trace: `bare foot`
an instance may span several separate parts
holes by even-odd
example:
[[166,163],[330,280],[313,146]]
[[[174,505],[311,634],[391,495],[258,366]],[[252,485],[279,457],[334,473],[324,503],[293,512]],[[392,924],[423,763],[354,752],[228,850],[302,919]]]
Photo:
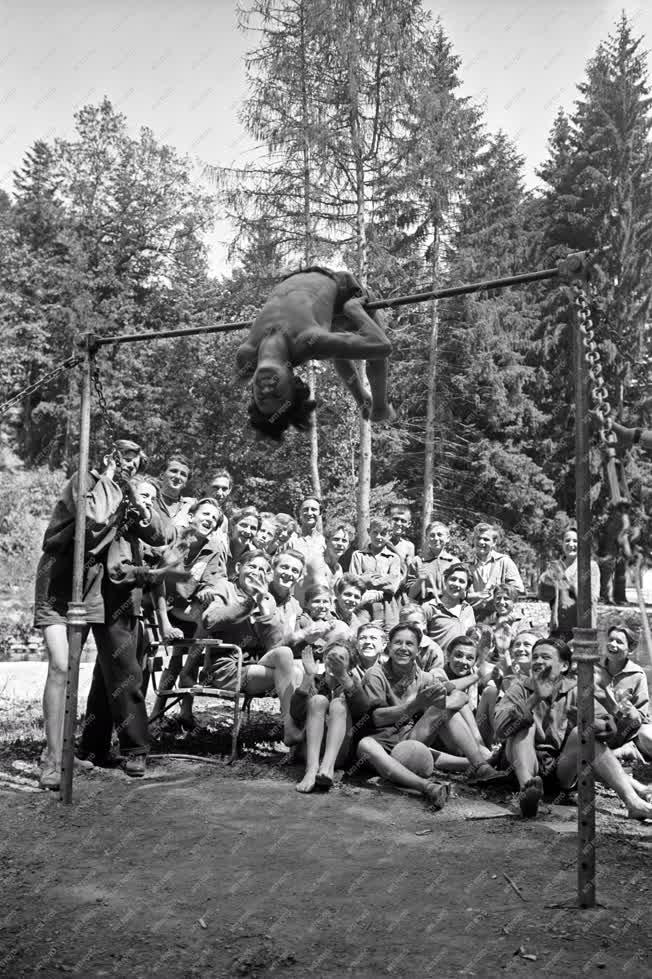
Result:
[[652,803],[652,785],[644,784],[630,776],[630,780],[636,793],[643,799],[648,802]]
[[433,781],[428,781],[425,786],[423,793],[424,798],[431,806],[437,810],[442,809],[448,800],[450,793],[450,783],[440,783]]
[[304,777],[296,786],[297,791],[303,794],[311,793],[315,788],[316,771],[306,771]]
[[394,408],[388,403],[383,405],[373,407],[371,414],[371,420],[374,422],[392,422],[396,420],[396,413]]
[[631,819],[635,819],[643,821],[646,820],[652,820],[652,804],[649,803],[641,799],[639,805],[633,806],[628,806],[628,817]]

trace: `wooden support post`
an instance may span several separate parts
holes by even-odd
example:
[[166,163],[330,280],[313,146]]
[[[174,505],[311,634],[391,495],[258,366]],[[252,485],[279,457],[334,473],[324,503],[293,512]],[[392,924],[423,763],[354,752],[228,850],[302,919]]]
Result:
[[91,410],[91,389],[92,367],[94,349],[91,334],[84,336],[84,357],[82,369],[82,383],[80,413],[80,433],[72,590],[72,600],[69,604],[67,616],[69,652],[64,721],[60,799],[65,804],[71,804],[74,761],[74,741],[77,716],[78,682],[83,636],[86,624],[86,611],[82,600],[85,556],[86,508],[87,476],[89,465]]
[[582,909],[595,907],[595,873],[596,861],[595,838],[595,783],[593,766],[595,750],[594,713],[594,669],[598,659],[597,638],[591,600],[591,573],[590,568],[592,535],[590,489],[588,375],[579,323],[574,323],[575,373],[575,435],[576,517],[578,532],[578,569],[577,618],[578,627],[574,631],[574,659],[577,664],[579,754],[578,761],[578,904]]

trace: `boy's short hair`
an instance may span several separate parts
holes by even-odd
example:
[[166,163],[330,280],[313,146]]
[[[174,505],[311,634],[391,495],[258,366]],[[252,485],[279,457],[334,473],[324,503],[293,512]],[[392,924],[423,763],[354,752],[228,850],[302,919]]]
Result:
[[211,485],[219,478],[223,478],[228,479],[230,487],[231,489],[233,485],[233,478],[231,474],[227,469],[223,468],[218,468],[214,473],[211,479]]
[[446,532],[450,535],[450,529],[448,525],[444,522],[442,520],[436,519],[427,524],[425,531],[426,536],[429,535],[433,527],[440,526],[444,528]]
[[286,529],[291,528],[291,532],[297,532],[299,528],[295,518],[284,512],[280,512],[275,515],[276,524],[279,529]]
[[446,582],[451,575],[460,571],[464,572],[467,578],[467,583],[471,582],[471,577],[469,569],[463,564],[461,562],[450,565],[443,571],[443,578]]
[[257,548],[244,552],[239,562],[239,571],[241,571],[255,559],[264,558],[271,572],[272,566],[270,556],[264,551]]
[[498,527],[496,525],[486,522],[480,522],[473,527],[472,535],[474,539],[482,533],[491,532],[494,536],[495,540],[497,540],[500,532]]
[[301,563],[302,567],[306,565],[306,559],[304,554],[300,551],[294,548],[288,548],[288,549],[278,552],[274,555],[271,563],[274,569],[281,560],[287,558],[288,556],[293,558]]
[[627,625],[623,624],[613,623],[608,627],[607,636],[614,632],[620,632],[625,635],[627,641],[628,651],[634,650],[638,645],[638,638],[632,630]]
[[260,514],[257,508],[253,505],[249,505],[233,511],[231,518],[231,526],[234,527],[239,521],[245,517],[252,517],[256,519],[258,525],[257,530],[260,526]]
[[407,630],[411,632],[416,640],[418,645],[420,645],[422,637],[422,633],[420,629],[412,624],[399,622],[390,629],[388,636],[388,643],[392,643],[391,642],[398,631],[403,631]]
[[385,642],[387,639],[387,635],[383,626],[380,622],[371,621],[361,624],[358,628],[356,634],[356,639],[359,639],[364,632],[368,630],[373,630],[379,633]]
[[515,601],[517,593],[515,589],[511,584],[503,583],[495,586],[492,593],[493,600],[494,599],[502,595],[508,597],[511,601]]
[[399,622],[403,622],[410,615],[419,614],[425,623],[426,620],[426,614],[422,606],[415,603],[410,603],[401,607],[399,613]]
[[261,412],[253,397],[247,409],[251,426],[265,436],[278,442],[282,440],[284,433],[291,425],[301,431],[309,431],[316,402],[311,399],[310,386],[294,373],[291,380],[291,391],[289,399],[277,410],[268,415]]
[[391,531],[391,524],[388,518],[380,516],[371,518],[368,528],[369,532],[376,530],[387,532]]
[[183,453],[179,452],[174,452],[166,458],[165,465],[166,470],[171,463],[175,461],[180,463],[185,466],[190,473],[191,468],[191,464],[187,457]]
[[335,589],[335,593],[340,596],[342,592],[346,587],[355,587],[363,594],[365,590],[365,586],[363,580],[359,577],[351,573],[346,573],[336,582]]
[[321,595],[327,595],[331,600],[333,596],[332,590],[328,584],[324,583],[317,583],[310,586],[305,590],[304,599],[304,605],[308,605],[316,598]]
[[259,516],[261,521],[272,521],[276,522],[276,518],[275,514],[269,511],[260,511]]
[[147,483],[153,486],[156,492],[156,498],[158,499],[160,495],[160,483],[157,478],[144,473],[137,472],[134,476],[129,479],[129,485],[133,490],[137,486],[143,483]]
[[448,645],[446,651],[447,658],[458,648],[464,646],[474,649],[476,657],[478,656],[478,645],[472,637],[467,635],[461,635],[453,638]]
[[397,503],[391,505],[389,509],[389,513],[390,515],[396,512],[404,513],[412,520],[412,512],[410,507],[406,504]]
[[572,658],[572,650],[568,643],[563,639],[556,637],[550,636],[538,639],[535,643],[532,649],[532,654],[539,646],[546,645],[551,646],[557,650],[560,661],[570,665]]
[[216,525],[219,527],[223,524],[225,517],[222,508],[216,499],[209,497],[204,497],[195,501],[188,509],[188,515],[193,516],[201,506],[208,504],[217,509],[220,515]]
[[357,652],[355,645],[352,639],[346,638],[334,638],[326,642],[325,646],[322,649],[322,661],[325,663],[329,653],[336,648],[344,648],[347,652],[349,659],[349,666],[353,661]]
[[350,541],[353,541],[355,537],[355,530],[351,524],[344,520],[340,521],[334,520],[330,520],[326,525],[324,529],[324,536],[327,540],[334,536],[337,532],[341,530],[345,532]]
[[299,505],[299,512],[300,512],[305,503],[311,500],[318,503],[320,514],[322,510],[322,503],[321,499],[313,495],[308,495],[302,499]]

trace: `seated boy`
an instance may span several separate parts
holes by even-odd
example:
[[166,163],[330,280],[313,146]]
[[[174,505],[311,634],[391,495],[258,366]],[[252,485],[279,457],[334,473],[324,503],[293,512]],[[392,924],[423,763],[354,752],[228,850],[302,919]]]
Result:
[[462,564],[452,564],[443,573],[444,586],[439,598],[428,601],[423,605],[428,623],[428,634],[445,651],[451,640],[457,636],[464,635],[475,625],[475,617],[472,607],[465,599],[470,580],[469,570]]
[[457,752],[461,751],[473,766],[479,780],[497,778],[498,774],[487,763],[488,752],[477,744],[465,720],[459,716],[459,710],[466,702],[466,696],[449,681],[442,670],[422,671],[418,665],[420,631],[415,626],[398,624],[389,634],[388,662],[375,664],[366,674],[363,683],[363,691],[367,694],[370,733],[358,745],[358,756],[368,761],[377,772],[399,785],[418,790],[434,803],[441,805],[445,800],[441,785],[432,789],[432,784],[395,757],[394,750],[404,740],[417,741],[429,746],[437,738]]
[[398,607],[395,597],[401,584],[402,578],[401,557],[389,543],[390,525],[388,521],[374,517],[369,524],[369,543],[367,547],[353,552],[350,564],[350,573],[359,576],[363,581],[366,588],[361,603],[371,605],[372,619],[382,621],[387,630],[398,622]]
[[362,599],[365,589],[363,581],[357,576],[346,572],[336,583],[334,593],[335,600],[334,607],[335,617],[344,622],[350,629],[353,636],[361,624],[371,621],[371,614],[370,607],[362,605]]
[[[280,644],[286,632],[286,625],[278,615],[276,603],[268,589],[272,574],[269,557],[264,552],[253,550],[245,554],[239,567],[237,584],[223,579],[214,586],[214,598],[204,611],[202,618],[204,634],[241,647],[243,651],[243,669],[240,690],[255,697],[274,690],[280,699],[284,723],[288,720],[291,695],[302,674],[301,665],[295,664],[292,648]],[[220,689],[235,690],[237,674],[237,660],[234,654],[219,657],[199,677],[200,683]],[[180,686],[193,687],[193,665],[202,654],[201,647],[189,655],[180,678]]]
[[387,638],[383,628],[379,624],[371,622],[362,625],[357,629],[356,639],[357,653],[355,659],[355,667],[361,680],[368,669],[386,658],[384,654],[387,642]]
[[310,793],[316,788],[327,790],[333,786],[335,767],[345,767],[351,753],[351,716],[347,704],[351,699],[360,698],[361,692],[360,680],[354,669],[355,647],[350,639],[335,638],[329,641],[323,651],[325,672],[319,676],[311,650],[307,648],[302,655],[304,674],[301,684],[295,689],[290,702],[290,715],[296,729],[294,744],[305,744],[306,771],[303,778],[295,788],[301,793]]
[[[291,643],[296,653],[300,653],[303,659],[304,648],[308,645],[315,660],[321,665],[323,661],[322,653],[325,646],[335,638],[346,640],[350,639],[350,628],[333,615],[333,596],[328,584],[314,584],[306,590],[304,606],[305,610],[298,619],[295,633]],[[322,672],[318,666],[317,671]]]
[[445,665],[445,658],[443,650],[436,642],[427,635],[427,621],[425,612],[421,606],[413,603],[404,605],[400,610],[398,623],[415,625],[422,633],[419,651],[419,666],[426,671],[434,669],[443,669]]
[[[576,727],[577,701],[577,682],[568,672],[571,660],[571,649],[562,639],[550,637],[537,640],[533,647],[531,661],[531,676],[515,681],[495,708],[496,737],[505,741],[504,759],[512,768],[520,786],[519,801],[521,812],[525,818],[536,818],[539,803],[543,795],[543,778],[553,779],[556,787],[568,791],[575,785],[577,776],[579,741]],[[637,791],[637,784],[629,780],[621,764],[604,742],[615,730],[615,726],[596,701],[594,770],[598,778],[617,794],[625,804],[631,818],[652,819],[652,807]]]
[[652,761],[652,727],[649,714],[649,694],[646,674],[642,667],[629,658],[637,645],[636,637],[626,626],[614,625],[608,629],[606,657],[596,671],[596,698],[615,721],[617,731],[605,742],[619,756],[627,757],[626,746],[633,743],[645,761]]
[[443,574],[450,565],[460,563],[460,559],[447,550],[446,546],[450,538],[450,531],[447,525],[439,521],[433,521],[427,526],[425,536],[425,545],[420,556],[414,557],[409,563],[406,584],[408,597],[417,603],[439,598],[442,593],[444,583]]

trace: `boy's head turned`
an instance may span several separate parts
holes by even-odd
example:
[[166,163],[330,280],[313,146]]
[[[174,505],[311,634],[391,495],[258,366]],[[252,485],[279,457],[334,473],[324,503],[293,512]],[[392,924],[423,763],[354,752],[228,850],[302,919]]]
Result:
[[553,679],[569,671],[573,652],[567,642],[562,639],[554,637],[547,637],[537,640],[532,648],[531,659],[531,673],[535,677],[545,672],[549,678]]
[[454,638],[449,644],[446,651],[447,662],[450,670],[454,675],[460,677],[469,675],[475,666],[478,654],[478,648],[476,642],[469,636],[463,635]]

